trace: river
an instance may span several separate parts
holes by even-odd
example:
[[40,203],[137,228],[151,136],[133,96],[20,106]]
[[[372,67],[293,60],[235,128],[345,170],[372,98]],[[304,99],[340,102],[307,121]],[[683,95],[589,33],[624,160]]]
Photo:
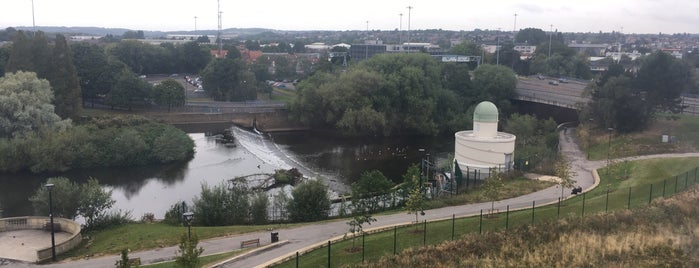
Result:
[[114,208],[131,212],[132,217],[137,220],[146,213],[153,213],[156,218],[162,218],[169,207],[176,202],[186,201],[190,203],[200,193],[202,184],[215,185],[235,177],[263,173],[272,173],[277,169],[297,168],[307,177],[322,179],[335,194],[351,191],[349,185],[365,171],[380,170],[391,180],[400,183],[402,175],[410,164],[417,163],[429,153],[431,158],[446,159],[454,147],[454,137],[450,136],[433,138],[399,137],[348,138],[325,132],[288,132],[260,134],[231,126],[218,126],[220,130],[230,127],[236,139],[236,147],[228,147],[216,142],[214,138],[203,133],[207,130],[190,127],[186,128],[196,145],[194,157],[189,162],[167,165],[83,170],[52,174],[0,174],[0,205],[4,209],[2,216],[7,217],[34,214],[28,199],[47,177],[64,176],[81,183],[91,177],[97,178],[104,187],[113,191],[112,196],[116,201]]

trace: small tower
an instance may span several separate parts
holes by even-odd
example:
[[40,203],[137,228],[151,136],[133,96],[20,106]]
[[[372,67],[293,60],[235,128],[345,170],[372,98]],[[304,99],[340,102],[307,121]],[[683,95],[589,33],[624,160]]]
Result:
[[460,131],[455,134],[455,159],[458,163],[462,172],[472,172],[476,170],[484,175],[480,178],[485,178],[491,169],[496,169],[502,172],[509,171],[512,167],[514,159],[515,136],[511,134],[497,131],[498,127],[499,114],[497,108],[492,102],[485,101],[478,104],[474,110],[473,121],[473,130]]

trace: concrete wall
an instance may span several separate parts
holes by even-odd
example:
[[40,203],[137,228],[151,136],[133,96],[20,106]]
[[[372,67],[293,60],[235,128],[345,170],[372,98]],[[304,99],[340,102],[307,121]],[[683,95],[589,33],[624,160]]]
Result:
[[[69,251],[82,242],[81,232],[81,226],[77,222],[67,219],[54,217],[54,222],[55,226],[60,226],[60,231],[72,234],[68,240],[56,244],[56,255]],[[49,217],[28,216],[22,217],[4,218],[0,219],[0,231],[6,231],[32,229],[43,230],[45,225],[51,221]],[[49,259],[52,257],[52,246],[37,250],[37,259],[41,261]],[[58,232],[59,230],[54,230]]]

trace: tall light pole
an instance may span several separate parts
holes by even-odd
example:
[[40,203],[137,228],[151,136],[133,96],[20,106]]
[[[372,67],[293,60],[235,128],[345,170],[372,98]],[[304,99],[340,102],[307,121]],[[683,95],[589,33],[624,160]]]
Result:
[[497,39],[496,46],[496,65],[499,65],[499,58],[500,50],[499,45],[500,47],[499,40],[499,36],[501,28],[498,28],[498,30],[496,38]]
[[551,51],[552,35],[552,26],[553,26],[551,23],[550,28],[549,39],[548,56],[549,60],[551,56]]
[[220,10],[220,0],[217,1],[218,11],[218,32],[217,36],[218,46],[218,57],[222,57],[222,32],[222,13]]
[[514,35],[516,32],[517,31],[516,28],[517,15],[519,14],[515,13],[514,14],[514,20],[513,35],[513,41],[514,39]]
[[408,44],[408,53],[409,51],[410,53],[411,32],[410,34],[411,26],[411,11],[413,8],[412,6],[408,6],[407,8],[409,12],[408,13],[408,32],[407,30],[408,36],[407,42]]
[[610,127],[609,129],[608,127],[609,137],[608,142],[607,159],[607,168],[606,172],[608,176],[609,173],[610,157],[610,149],[611,145],[612,133],[614,129]]
[[514,50],[516,46],[516,35],[517,29],[516,25],[517,21],[517,13],[514,13],[514,19],[513,34],[513,38],[512,42],[513,46],[513,55],[511,65],[511,67],[514,71],[514,65],[516,60],[517,54]]
[[191,242],[191,222],[193,218],[194,213],[190,211],[182,214],[182,215],[184,219],[187,223],[188,231],[188,238]]
[[399,23],[399,44],[402,44],[402,21],[403,13],[399,13],[400,20]]
[[366,24],[366,33],[365,48],[365,59],[368,59],[368,51],[369,41],[368,43],[369,37],[369,22],[367,19]]
[[197,16],[194,16],[194,30],[196,33],[197,29]]
[[36,30],[35,19],[34,6],[34,2],[33,0],[31,1],[32,5],[32,22],[34,35],[36,35]]
[[52,255],[52,261],[54,262],[56,261],[55,240],[54,220],[53,219],[52,198],[52,189],[54,186],[54,184],[50,184],[50,183],[45,185],[49,192],[49,211],[50,223],[51,235]]

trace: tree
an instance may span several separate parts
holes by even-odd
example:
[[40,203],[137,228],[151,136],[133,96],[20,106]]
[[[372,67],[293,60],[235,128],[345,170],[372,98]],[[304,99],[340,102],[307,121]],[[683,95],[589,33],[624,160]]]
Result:
[[623,133],[644,129],[652,119],[654,115],[654,108],[651,103],[652,101],[647,99],[642,92],[633,88],[633,83],[631,79],[624,76],[610,78],[603,86],[591,85],[592,101],[588,103],[587,109],[584,112],[584,118],[593,118],[595,123],[600,126],[606,127],[612,127],[616,130]]
[[64,129],[70,126],[70,121],[66,120],[61,120],[59,116],[54,113],[54,107],[51,103],[53,96],[48,80],[38,79],[34,73],[24,72],[21,71],[14,74],[7,74],[3,77],[0,77],[0,137],[19,137],[41,129],[54,130]]
[[669,111],[673,113],[678,113],[682,111],[680,94],[686,91],[695,85],[693,70],[687,63],[680,60],[665,52],[659,51],[652,54],[643,60],[641,67],[638,71],[636,80],[634,86],[638,88],[645,93],[645,97],[656,110],[661,111]]
[[106,211],[112,207],[116,201],[112,197],[112,190],[105,190],[101,188],[97,179],[91,177],[87,182],[81,185],[79,189],[80,193],[80,202],[78,207],[79,215],[85,219],[87,228],[94,226],[97,220],[104,216]]
[[476,99],[494,102],[500,109],[507,110],[510,106],[509,99],[514,98],[516,94],[515,90],[517,82],[517,79],[512,70],[507,67],[499,65],[484,64],[480,66],[474,71],[473,78],[474,87],[477,91],[473,93],[476,97]]
[[49,215],[49,191],[45,185],[50,184],[54,185],[51,190],[53,210],[54,216],[70,219],[75,219],[75,217],[79,215],[79,210],[81,198],[81,192],[80,185],[77,184],[64,177],[54,177],[46,179],[46,183],[39,186],[34,193],[29,199],[32,203],[36,215]]
[[186,73],[198,73],[202,71],[211,61],[212,57],[210,51],[206,47],[201,45],[197,42],[188,42],[181,46],[181,53],[182,57],[179,68]]
[[203,247],[197,247],[199,240],[197,235],[195,234],[192,235],[191,239],[189,238],[187,233],[182,233],[180,236],[180,242],[176,254],[175,263],[177,267],[188,268],[197,268],[201,266],[201,262],[199,257],[204,251]]
[[185,101],[185,89],[183,85],[173,79],[167,79],[162,81],[158,84],[153,87],[153,92],[154,98],[157,104],[167,106],[169,113],[172,106],[180,106],[184,105]]
[[109,61],[104,51],[100,46],[83,42],[71,44],[71,50],[73,53],[73,62],[79,79],[82,96],[83,106],[85,105],[85,101],[89,99],[94,107],[94,103],[97,98],[106,96],[111,90],[116,81],[117,74],[121,73],[119,66]]
[[490,176],[485,180],[485,184],[483,186],[483,196],[487,199],[491,201],[491,206],[490,215],[494,214],[494,203],[500,198],[500,194],[504,186],[502,175],[495,169],[490,169]]
[[31,38],[24,34],[24,31],[18,31],[13,40],[12,45],[12,49],[5,68],[5,72],[10,73],[21,71],[34,71],[33,55],[31,50],[32,42]]
[[561,188],[561,198],[563,198],[565,188],[572,188],[575,186],[576,180],[572,179],[578,174],[570,168],[571,163],[564,156],[556,163],[555,170],[555,174],[559,179],[558,184]]
[[243,86],[245,81],[243,78],[245,70],[243,63],[239,60],[223,59],[216,59],[207,66],[202,73],[203,87],[214,100],[223,101],[241,101],[254,99],[254,94],[250,94],[249,88]]
[[530,45],[537,46],[543,43],[548,41],[549,37],[543,30],[536,28],[526,28],[518,31],[515,37],[515,43],[524,43]]
[[330,208],[330,200],[328,195],[327,188],[323,183],[317,180],[309,180],[298,185],[292,192],[292,200],[289,202],[288,207],[289,216],[291,220],[297,222],[317,221],[327,218]]
[[[407,199],[405,206],[409,214],[415,214],[415,223],[418,223],[418,213],[424,214],[425,199],[421,190],[420,187],[414,187],[410,192]],[[416,227],[417,229],[417,224]]]
[[107,103],[113,106],[127,108],[130,112],[134,106],[145,106],[147,99],[150,95],[150,91],[152,90],[152,86],[143,80],[138,78],[134,74],[127,70],[125,70],[119,75],[114,87],[107,96]]
[[378,170],[373,170],[371,171],[367,171],[363,173],[358,181],[352,183],[352,202],[359,205],[362,208],[368,210],[368,212],[374,212],[378,210],[381,200],[386,200],[385,196],[389,194],[391,189],[395,185]]
[[76,69],[73,63],[71,51],[64,36],[59,33],[56,37],[51,63],[51,71],[47,74],[47,78],[50,82],[55,96],[54,101],[56,113],[63,118],[75,118],[79,114],[81,103],[81,92]]
[[251,214],[251,222],[254,224],[265,224],[269,221],[268,213],[268,209],[269,199],[266,193],[262,192],[257,192],[259,193],[254,194],[252,199],[250,208]]
[[355,239],[357,235],[357,233],[362,234],[363,232],[363,224],[370,224],[378,220],[371,215],[369,210],[365,207],[363,203],[359,202],[354,202],[354,199],[352,205],[353,207],[351,220],[347,223],[350,227],[349,232],[353,233],[352,234],[352,249],[356,249],[355,243]]

